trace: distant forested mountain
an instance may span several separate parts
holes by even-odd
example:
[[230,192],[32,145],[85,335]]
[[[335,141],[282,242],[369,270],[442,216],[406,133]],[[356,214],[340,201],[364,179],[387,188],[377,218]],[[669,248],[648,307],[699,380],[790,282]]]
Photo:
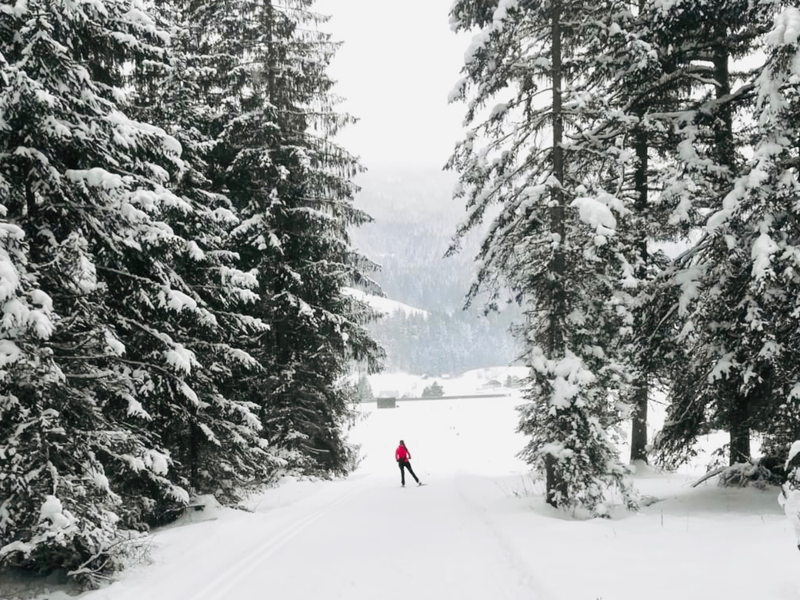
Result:
[[374,335],[387,349],[386,369],[422,374],[454,373],[484,366],[509,364],[515,360],[515,345],[509,330],[514,315],[520,314],[511,306],[502,313],[485,316],[480,304],[464,310],[464,298],[472,278],[474,258],[480,238],[479,231],[467,240],[462,251],[454,256],[444,258],[456,226],[463,214],[463,207],[452,199],[454,175],[433,170],[373,171],[359,177],[357,182],[362,188],[355,203],[374,217],[375,221],[352,232],[355,247],[382,266],[376,277],[388,298],[428,311],[427,317],[397,313],[387,316],[372,326]]

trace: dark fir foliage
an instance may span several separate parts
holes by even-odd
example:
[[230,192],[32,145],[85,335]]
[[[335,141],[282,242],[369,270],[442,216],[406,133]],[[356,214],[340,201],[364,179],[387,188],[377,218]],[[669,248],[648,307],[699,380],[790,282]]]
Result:
[[[258,277],[260,298],[247,313],[267,323],[270,330],[250,338],[247,348],[264,370],[240,381],[240,394],[259,406],[266,440],[291,453],[288,458],[315,472],[343,472],[352,461],[351,451],[344,445],[343,432],[351,416],[349,405],[356,391],[343,383],[351,361],[363,362],[375,371],[382,353],[365,328],[375,315],[366,304],[341,291],[347,285],[378,291],[367,274],[373,265],[350,248],[347,228],[367,222],[369,217],[351,205],[355,188],[350,179],[361,169],[355,159],[329,139],[352,119],[335,111],[336,99],[329,94],[332,83],[324,72],[337,46],[316,29],[325,19],[310,10],[311,1],[289,2],[240,2],[220,20],[219,14],[208,10],[196,14],[195,22],[205,27],[205,38],[217,60],[216,77],[225,77],[214,86],[229,91],[221,97],[216,148],[211,153],[213,186],[229,197],[242,223],[232,231],[230,246],[240,258],[242,269]],[[232,30],[243,24],[254,31],[236,36]]]
[[[568,406],[551,406],[560,382],[559,357],[572,355],[600,390],[582,409],[599,416],[602,429],[615,422],[598,399],[624,398],[633,410],[635,458],[647,459],[646,406],[655,385],[667,392],[668,418],[654,445],[662,462],[672,466],[690,458],[699,435],[722,428],[731,434],[725,451],[731,462],[749,460],[751,435],[761,434],[766,452],[778,461],[798,434],[798,377],[789,354],[796,350],[795,262],[796,146],[796,10],[779,2],[753,3],[744,1],[605,3],[462,1],[451,9],[454,29],[477,31],[454,99],[467,101],[467,120],[473,127],[449,164],[459,172],[469,212],[459,238],[486,218],[493,204],[501,204],[479,253],[479,277],[472,294],[486,288],[501,300],[504,286],[527,308],[527,323],[520,326],[532,375],[521,428],[532,437],[525,455],[546,473],[549,500],[568,489],[558,473],[576,447],[589,448],[590,430],[558,421]],[[587,238],[584,225],[595,226],[595,239]],[[611,209],[603,217],[592,199]],[[580,432],[565,447],[566,431]],[[591,473],[591,459],[576,470]]]
[[[125,537],[123,530],[141,529],[154,506],[173,506],[187,501],[187,492],[169,475],[170,453],[148,425],[151,418],[142,406],[158,371],[174,371],[170,355],[182,353],[182,347],[156,326],[151,333],[163,339],[158,356],[147,364],[130,355],[124,341],[128,324],[116,309],[120,300],[158,302],[150,276],[169,269],[166,256],[145,256],[150,248],[186,244],[163,222],[165,211],[182,209],[183,201],[165,188],[168,177],[180,168],[180,145],[161,129],[129,119],[123,72],[134,61],[164,61],[164,37],[151,20],[124,2],[110,1],[101,5],[34,1],[0,9],[0,54],[3,58],[0,94],[0,185],[3,201],[2,333],[3,361],[0,400],[0,561],[37,569],[57,567],[71,569],[73,576],[91,580],[95,572],[115,567],[114,551]],[[166,303],[177,291],[166,278],[158,290]],[[143,279],[137,273],[140,261],[148,262]]]
[[[168,377],[152,387],[153,406],[145,405],[153,419],[151,426],[159,434],[175,462],[174,472],[193,494],[216,493],[220,501],[233,501],[249,486],[261,484],[275,474],[280,458],[262,440],[258,405],[239,395],[236,381],[262,371],[258,362],[243,349],[245,340],[268,330],[267,324],[245,313],[256,301],[257,277],[238,268],[238,256],[227,248],[230,231],[240,223],[227,196],[213,191],[209,176],[209,155],[215,144],[210,135],[216,114],[205,98],[212,58],[199,52],[204,34],[198,31],[189,2],[160,3],[156,16],[171,28],[169,62],[158,69],[151,63],[137,65],[132,78],[138,91],[135,106],[137,117],[169,130],[182,145],[182,163],[170,186],[184,203],[181,210],[170,210],[164,215],[168,228],[189,242],[175,252],[174,244],[149,251],[148,257],[169,251],[169,270],[158,272],[154,288],[155,299],[139,304],[128,299],[116,309],[125,315],[135,341],[127,346],[144,352],[140,360],[152,360],[154,354],[163,351],[163,337],[152,336],[155,324],[185,348],[187,364],[180,364],[181,378]],[[180,291],[178,296],[163,299],[163,282],[169,282]],[[157,313],[152,307],[169,309]]]
[[[794,175],[771,164],[776,135],[769,103],[785,91],[766,82],[775,65],[763,65],[751,58],[744,63],[736,62],[744,57],[754,57],[762,49],[779,3],[711,2],[683,6],[680,2],[670,11],[653,10],[653,27],[659,26],[684,40],[673,55],[673,67],[678,71],[692,70],[696,78],[682,90],[677,90],[676,106],[682,109],[677,128],[679,143],[663,199],[672,208],[672,220],[682,227],[690,246],[664,275],[661,296],[674,298],[665,304],[664,326],[673,329],[670,362],[663,367],[668,384],[669,413],[667,422],[657,441],[662,462],[672,465],[690,458],[696,437],[713,429],[731,433],[726,453],[731,464],[751,459],[751,434],[771,430],[777,408],[787,400],[794,376],[782,377],[785,371],[781,333],[797,326],[774,321],[785,292],[762,275],[772,271],[771,259],[787,255],[772,249],[771,229],[776,215],[785,215],[791,201],[780,188]],[[736,70],[738,64],[756,65],[748,70]],[[725,18],[712,19],[722,8]],[[792,244],[791,235],[779,243]],[[791,227],[788,221],[777,228]]]
[[329,139],[351,119],[336,113],[325,71],[336,46],[317,29],[325,20],[309,11],[309,2],[184,1],[79,3],[37,0],[0,7],[0,304],[0,564],[46,571],[58,567],[91,585],[117,567],[135,533],[174,517],[193,495],[213,493],[225,503],[291,469],[304,468],[320,474],[345,473],[355,460],[343,439],[356,389],[343,383],[354,362],[376,369],[382,352],[366,330],[374,313],[341,289],[354,286],[378,291],[367,274],[372,264],[351,249],[346,230],[369,219],[351,206],[357,162]]

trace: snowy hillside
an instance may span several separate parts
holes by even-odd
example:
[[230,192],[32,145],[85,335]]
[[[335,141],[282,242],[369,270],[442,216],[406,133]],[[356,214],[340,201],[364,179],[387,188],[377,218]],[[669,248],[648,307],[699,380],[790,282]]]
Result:
[[[531,481],[516,454],[526,441],[516,432],[518,396],[499,399],[407,402],[392,410],[378,410],[374,404],[362,407],[364,418],[351,433],[351,439],[361,445],[364,458],[357,472],[344,481],[284,481],[283,485],[249,501],[250,512],[226,509],[190,513],[184,520],[152,535],[152,561],[124,572],[120,581],[105,589],[80,595],[81,600],[263,600],[266,590],[281,600],[344,598],[348,600],[439,600],[444,598],[534,600],[714,600],[796,600],[800,594],[795,539],[790,526],[777,505],[777,489],[719,489],[712,481],[694,489],[688,485],[701,471],[707,456],[700,456],[695,466],[674,474],[641,473],[636,482],[641,492],[659,500],[636,514],[613,509],[612,518],[581,521],[544,505],[541,482]],[[426,486],[401,488],[393,454],[399,438],[406,440],[416,472]],[[731,575],[731,565],[744,563],[746,572],[741,576]],[[58,593],[45,595],[48,600],[71,600],[68,595]]]
[[384,314],[389,315],[396,313],[402,313],[409,316],[411,315],[424,316],[428,316],[428,312],[390,299],[368,294],[362,291],[351,288],[344,288],[343,292],[366,302],[374,309]]

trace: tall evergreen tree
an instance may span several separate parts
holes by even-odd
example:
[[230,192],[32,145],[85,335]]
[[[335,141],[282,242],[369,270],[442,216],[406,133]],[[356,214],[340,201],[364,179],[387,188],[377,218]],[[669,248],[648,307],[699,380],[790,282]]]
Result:
[[[767,451],[784,456],[798,431],[798,372],[790,356],[797,343],[798,327],[796,259],[799,229],[794,208],[799,188],[797,172],[798,88],[792,65],[798,53],[797,9],[786,8],[776,17],[773,29],[765,38],[770,52],[767,61],[752,82],[755,97],[752,157],[744,161],[724,200],[707,221],[707,240],[698,249],[698,263],[704,267],[703,277],[714,278],[717,284],[701,291],[697,314],[703,316],[709,312],[713,315],[713,341],[705,339],[707,346],[702,355],[710,371],[699,398],[711,405],[712,424],[731,430],[731,463],[748,459],[750,431],[767,434]],[[708,394],[716,394],[709,402]]]
[[313,13],[311,0],[277,3],[272,12],[276,31],[288,32],[283,40],[274,36],[267,59],[270,83],[269,101],[275,108],[279,134],[275,155],[279,177],[273,185],[277,193],[271,214],[271,225],[279,243],[280,263],[261,262],[261,270],[268,279],[268,308],[274,315],[270,341],[277,350],[271,424],[278,427],[281,440],[300,445],[313,459],[312,468],[342,473],[353,461],[344,443],[342,428],[348,419],[354,391],[343,380],[352,361],[365,362],[373,372],[382,353],[364,327],[375,315],[365,303],[343,292],[345,285],[377,288],[365,272],[373,267],[371,263],[351,249],[347,229],[367,222],[370,218],[352,206],[355,187],[350,180],[360,169],[356,159],[330,140],[351,118],[335,111],[336,99],[329,94],[333,83],[325,72],[337,47],[318,27],[328,19]]
[[263,482],[291,463],[326,473],[346,471],[353,461],[343,435],[355,391],[345,378],[352,360],[377,368],[381,352],[364,327],[375,316],[367,305],[343,293],[344,286],[376,287],[366,274],[373,265],[350,249],[346,229],[369,218],[352,207],[357,161],[329,140],[350,118],[336,113],[325,71],[336,45],[315,29],[324,20],[309,10],[310,2],[208,2],[175,0],[154,5],[110,0],[102,4],[31,2],[0,8],[1,126],[0,188],[6,193],[0,250],[3,304],[0,415],[0,454],[3,458],[0,512],[0,560],[6,564],[40,568],[63,566],[89,581],[116,565],[115,550],[132,529],[141,529],[189,500],[189,493],[212,493],[234,499],[245,486]]
[[366,304],[342,292],[344,286],[376,287],[365,273],[373,266],[350,248],[347,227],[362,224],[369,218],[351,205],[355,188],[350,179],[360,170],[357,161],[330,139],[352,119],[335,111],[335,99],[330,94],[331,82],[325,71],[337,45],[317,29],[325,19],[310,10],[310,0],[278,2],[230,2],[223,19],[206,4],[194,13],[194,21],[200,25],[207,54],[217,56],[215,89],[222,91],[214,134],[217,143],[210,157],[213,189],[229,196],[242,223],[234,230],[230,248],[236,251],[242,269],[258,276],[260,300],[248,314],[269,324],[269,331],[253,338],[247,349],[266,371],[244,380],[244,395],[259,406],[266,437],[313,471],[343,471],[351,461],[341,431],[350,414],[349,404],[354,398],[354,389],[344,383],[351,360],[364,361],[373,369],[378,367],[379,349],[364,327],[375,315]]
[[[149,360],[165,341],[153,331],[164,331],[187,350],[187,355],[195,364],[178,378],[169,377],[152,386],[152,427],[159,435],[175,460],[175,470],[192,493],[216,493],[220,500],[235,499],[247,485],[259,485],[276,474],[277,458],[265,449],[258,414],[259,406],[242,397],[236,388],[239,378],[262,372],[255,358],[243,350],[244,340],[269,330],[267,324],[242,312],[257,301],[257,277],[238,269],[236,255],[227,248],[231,230],[239,223],[228,197],[212,190],[208,158],[215,145],[209,134],[215,117],[206,97],[211,58],[202,53],[202,33],[193,22],[191,2],[160,2],[156,15],[170,31],[169,63],[163,65],[137,64],[131,79],[136,92],[137,117],[167,129],[180,142],[183,150],[181,166],[170,187],[183,201],[183,210],[171,210],[164,215],[165,224],[186,243],[171,243],[149,249],[148,257],[160,257],[169,267],[151,272],[155,301],[140,303],[129,301],[117,308],[131,321],[148,323],[149,331],[133,330],[134,348],[146,350],[140,360]],[[165,301],[162,290],[165,284],[175,289],[174,297]],[[140,270],[152,269],[152,265],[138,264]]]
[[670,310],[678,344],[670,376],[670,418],[659,439],[662,456],[669,462],[684,460],[697,436],[711,429],[726,429],[730,434],[729,454],[731,463],[750,459],[750,434],[759,428],[769,396],[771,370],[758,356],[762,345],[759,330],[752,321],[761,310],[748,288],[752,263],[747,245],[717,226],[717,214],[740,184],[738,179],[749,169],[746,156],[759,143],[760,133],[753,130],[756,69],[737,73],[732,69],[737,58],[754,55],[770,22],[773,3],[709,2],[659,12],[658,24],[671,33],[670,43],[680,40],[674,62],[676,68],[696,70],[694,85],[687,90],[678,129],[680,138],[673,162],[676,174],[663,197],[675,199],[673,220],[684,224],[685,238],[692,240],[691,248],[678,259],[666,279],[679,296]]
[[[467,119],[474,126],[466,140],[458,146],[449,166],[459,171],[470,214],[458,234],[463,235],[481,221],[490,204],[501,204],[501,214],[494,219],[478,258],[481,266],[471,297],[488,288],[495,303],[504,282],[526,308],[527,323],[519,328],[531,377],[527,403],[521,410],[520,429],[531,438],[523,456],[545,473],[548,503],[564,507],[583,505],[600,515],[605,513],[604,490],[610,484],[618,485],[630,507],[636,505],[611,437],[625,411],[618,398],[624,367],[619,358],[617,337],[630,317],[618,294],[632,275],[624,237],[617,234],[631,210],[602,174],[605,169],[616,173],[627,158],[615,146],[613,134],[600,146],[583,134],[607,119],[608,80],[593,76],[608,55],[605,48],[620,30],[614,19],[627,10],[622,4],[593,7],[567,2],[455,2],[452,12],[455,29],[481,28],[468,54],[464,79],[454,92],[454,99],[469,99]],[[487,104],[497,99],[507,100],[486,111]]]
[[[27,567],[63,567],[91,581],[97,572],[115,566],[114,552],[127,529],[140,529],[153,506],[185,503],[188,494],[171,479],[169,454],[148,428],[142,397],[155,367],[127,359],[128,349],[120,340],[117,294],[129,292],[134,299],[147,291],[128,267],[137,260],[154,261],[145,255],[149,246],[179,240],[160,219],[162,211],[183,203],[164,187],[167,177],[180,166],[178,143],[161,129],[132,120],[126,114],[124,72],[133,61],[162,61],[164,36],[140,7],[116,0],[96,4],[36,1],[0,7],[0,49],[3,84],[0,88],[0,187],[4,193],[3,219],[4,295],[0,337],[5,351],[0,399],[0,496],[0,561]],[[186,359],[178,345],[164,341],[162,364]],[[124,274],[130,285],[118,290],[112,273]],[[166,303],[174,299],[173,291],[166,283],[161,289]],[[142,501],[128,501],[125,493],[135,489]]]

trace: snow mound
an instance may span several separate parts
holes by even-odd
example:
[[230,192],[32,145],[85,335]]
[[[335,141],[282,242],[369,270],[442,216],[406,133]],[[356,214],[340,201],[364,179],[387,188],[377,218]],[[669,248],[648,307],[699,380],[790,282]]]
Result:
[[374,309],[386,315],[390,315],[401,312],[408,316],[422,316],[426,317],[430,314],[424,310],[410,306],[406,304],[386,298],[376,296],[351,288],[344,288],[343,292],[348,295],[356,298],[367,303]]
[[779,46],[795,43],[800,35],[800,9],[793,7],[788,7],[774,17],[774,27],[767,37],[767,43],[773,46]]

